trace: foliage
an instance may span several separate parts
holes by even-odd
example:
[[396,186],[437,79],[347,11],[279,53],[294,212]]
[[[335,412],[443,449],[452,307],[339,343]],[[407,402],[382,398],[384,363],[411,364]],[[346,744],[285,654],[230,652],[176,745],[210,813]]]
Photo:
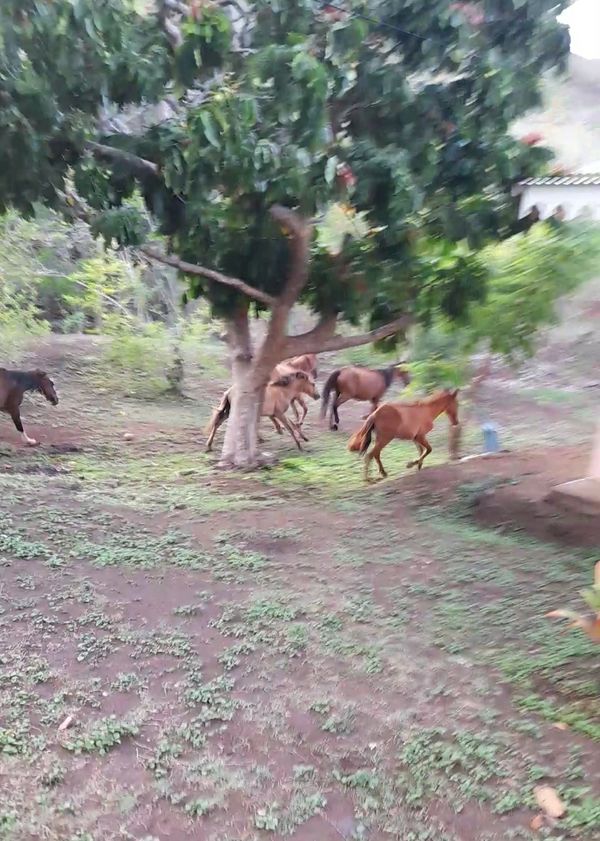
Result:
[[[12,211],[0,219],[0,274],[4,298],[17,296],[19,307],[24,308],[24,329],[30,330],[26,315],[62,326],[63,332],[76,332],[76,328],[99,327],[107,315],[119,313],[124,317],[143,321],[159,319],[168,321],[179,308],[179,290],[173,281],[172,270],[150,269],[135,262],[128,251],[119,251],[94,239],[91,227],[82,222],[66,223],[57,214],[38,207],[34,217],[25,220]],[[8,309],[8,303],[4,303],[3,310]]]
[[536,329],[555,320],[555,303],[558,297],[567,294],[594,274],[600,254],[600,233],[597,228],[573,224],[557,229],[542,225],[535,226],[526,234],[518,235],[500,244],[488,247],[483,254],[490,267],[490,281],[486,301],[474,308],[473,317],[474,339],[487,340],[491,350],[511,358],[532,353]]
[[64,743],[64,747],[68,750],[78,754],[96,752],[103,755],[120,743],[124,738],[136,735],[140,729],[136,725],[125,721],[120,721],[113,715],[98,721],[83,734]]
[[[366,0],[356,8],[365,15],[335,14],[309,0],[288,4],[257,0],[246,19],[233,26],[226,7],[208,4],[181,23],[182,44],[171,51],[157,16],[130,0],[61,0],[47,5],[35,0],[5,0],[0,11],[0,119],[4,133],[0,156],[0,193],[3,203],[30,215],[35,201],[58,207],[73,169],[76,189],[99,214],[93,228],[107,239],[131,246],[144,236],[148,225],[133,196],[137,184],[157,225],[183,260],[208,263],[271,294],[279,294],[289,259],[287,245],[266,211],[277,201],[313,216],[342,197],[370,222],[370,238],[347,237],[339,252],[316,244],[304,300],[319,313],[337,312],[354,324],[366,315],[377,324],[406,311],[427,322],[440,313],[450,319],[464,318],[472,304],[482,301],[486,278],[473,248],[508,232],[514,211],[509,189],[514,180],[539,168],[548,153],[515,140],[506,132],[511,121],[537,103],[540,73],[561,63],[568,52],[568,35],[554,17],[567,0],[511,0],[509,15],[504,0],[488,0],[482,18],[470,16],[467,5],[439,0],[426,6],[403,0]],[[188,280],[192,296],[207,295],[216,314],[228,314],[237,304],[239,293],[195,276]],[[170,119],[143,119],[150,106],[161,104],[168,93]]]
[[411,351],[414,386],[428,390],[447,384],[460,386],[466,383],[470,374],[469,360],[474,351],[481,350],[500,354],[513,363],[533,352],[535,338],[541,328],[555,321],[555,301],[592,277],[600,254],[600,232],[594,227],[576,224],[555,228],[539,224],[525,234],[520,234],[485,248],[477,259],[487,266],[489,277],[485,299],[472,305],[470,323],[461,325],[439,315],[428,328],[417,329],[413,337]]

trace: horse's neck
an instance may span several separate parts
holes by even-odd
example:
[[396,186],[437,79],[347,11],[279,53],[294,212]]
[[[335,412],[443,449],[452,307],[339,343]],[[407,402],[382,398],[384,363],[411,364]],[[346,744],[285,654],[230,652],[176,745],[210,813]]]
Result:
[[434,420],[446,411],[447,405],[445,398],[441,397],[430,403],[430,408],[431,412],[432,420]]
[[379,373],[382,375],[386,389],[389,388],[393,380],[394,374],[394,368],[392,367],[387,368],[379,369]]
[[24,392],[29,391],[34,391],[38,389],[40,385],[38,379],[33,372],[19,371],[9,371],[9,376],[15,386]]

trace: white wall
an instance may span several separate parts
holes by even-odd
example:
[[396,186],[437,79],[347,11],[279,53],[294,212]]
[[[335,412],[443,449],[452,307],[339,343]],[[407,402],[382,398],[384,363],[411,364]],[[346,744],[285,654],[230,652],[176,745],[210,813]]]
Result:
[[523,188],[519,208],[519,216],[521,217],[527,214],[533,205],[537,205],[542,220],[551,216],[558,205],[562,206],[565,212],[565,220],[571,220],[581,215],[586,207],[590,217],[600,222],[600,185],[576,186],[567,186],[554,185],[550,186],[527,186]]

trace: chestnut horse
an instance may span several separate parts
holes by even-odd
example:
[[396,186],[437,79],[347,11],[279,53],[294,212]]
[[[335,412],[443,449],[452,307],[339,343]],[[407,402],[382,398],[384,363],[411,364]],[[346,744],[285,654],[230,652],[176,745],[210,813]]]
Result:
[[[376,459],[382,479],[387,476],[380,455],[384,447],[394,439],[415,441],[420,456],[406,464],[408,468],[416,466],[421,470],[425,457],[433,450],[426,437],[433,427],[435,419],[445,411],[453,426],[458,426],[458,390],[445,389],[424,399],[407,403],[385,403],[377,408],[367,419],[363,425],[351,438],[348,445],[349,450],[366,454],[364,468],[365,481],[369,481],[369,467],[372,459]],[[374,430],[378,439],[371,452],[367,453]]]
[[[317,380],[317,358],[315,354],[305,354],[281,362],[274,368],[271,374],[271,380],[290,374],[296,371],[302,371],[308,374],[313,380]],[[295,420],[297,426],[301,426],[308,412],[308,407],[302,395],[299,394],[292,399],[291,406],[294,412]]]
[[53,382],[46,373],[40,370],[26,371],[17,371],[0,368],[0,410],[10,415],[16,428],[20,432],[22,440],[27,446],[36,446],[38,442],[34,439],[29,437],[25,431],[21,420],[20,409],[25,392],[34,391],[41,393],[54,407],[59,403]]
[[[285,415],[293,399],[303,394],[319,400],[319,395],[314,382],[304,371],[296,371],[269,383],[266,388],[261,412],[261,416],[270,418],[277,431],[282,433],[282,428],[287,429],[299,449],[303,450],[300,439],[308,440],[303,434],[298,424],[293,423]],[[211,452],[215,435],[218,429],[229,416],[231,409],[231,389],[227,389],[206,430],[209,434],[206,445],[206,451]]]
[[328,378],[324,386],[322,400],[321,417],[326,416],[331,392],[335,389],[335,395],[332,405],[330,419],[330,429],[337,430],[339,425],[338,407],[349,400],[370,401],[372,405],[372,412],[376,409],[381,399],[396,378],[402,380],[406,387],[411,380],[409,372],[398,363],[382,369],[371,369],[359,366],[350,366],[334,371]]

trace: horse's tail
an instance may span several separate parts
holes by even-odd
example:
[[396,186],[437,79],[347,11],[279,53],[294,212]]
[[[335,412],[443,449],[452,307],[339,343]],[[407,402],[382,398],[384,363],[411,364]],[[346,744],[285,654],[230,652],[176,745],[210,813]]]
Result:
[[323,389],[321,405],[321,417],[325,417],[328,407],[330,396],[333,389],[337,388],[337,383],[342,369],[338,369],[331,373],[324,385]]
[[229,390],[224,394],[218,407],[214,409],[210,420],[204,430],[205,435],[211,433],[215,427],[218,428],[229,416],[231,409],[231,402]]
[[375,425],[375,413],[372,413],[367,419],[360,429],[350,438],[348,445],[349,452],[360,452],[361,455],[366,452],[371,443],[373,430]]

